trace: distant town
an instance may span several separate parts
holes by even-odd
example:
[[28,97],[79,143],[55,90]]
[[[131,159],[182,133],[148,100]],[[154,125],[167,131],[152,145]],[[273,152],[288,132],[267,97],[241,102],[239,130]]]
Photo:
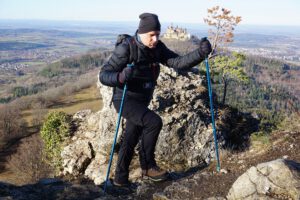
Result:
[[[61,59],[73,56],[77,54],[85,52],[91,49],[105,48],[109,49],[113,48],[117,33],[111,29],[112,33],[105,29],[106,34],[100,33],[97,35],[95,30],[91,30],[93,34],[89,33],[90,29],[88,29],[84,32],[80,32],[80,34],[76,34],[77,29],[70,27],[66,27],[66,30],[59,30],[60,34],[55,36],[51,35],[55,32],[52,28],[49,33],[44,29],[39,30],[38,28],[30,29],[19,29],[15,28],[11,29],[1,29],[1,23],[0,26],[0,35],[1,37],[0,45],[2,45],[0,49],[0,73],[7,72],[16,73],[25,70],[38,63],[43,64],[48,64]],[[255,34],[251,33],[251,41],[248,40],[248,35],[244,34],[242,40],[239,37],[235,38],[235,42],[230,47],[231,50],[245,53],[246,54],[254,55],[291,62],[297,65],[300,65],[300,48],[296,44],[300,44],[300,37],[289,38],[288,36],[283,37],[284,41],[280,42],[280,37],[269,35],[267,36],[268,42],[262,34]],[[193,36],[186,27],[181,27],[172,24],[162,33],[162,37],[168,39],[183,40],[181,41],[190,40]],[[23,44],[30,43],[30,45],[38,44],[36,48],[34,46],[29,49],[22,49],[22,46],[10,49],[5,49],[5,46],[1,42],[20,42]],[[124,33],[128,30],[124,26]]]
[[[76,54],[76,52],[72,51],[50,51],[46,49],[42,49],[41,48],[37,49],[23,50],[18,50],[4,51],[0,52],[0,55],[5,53],[8,61],[2,60],[0,66],[0,72],[12,72],[16,71],[25,70],[32,64],[37,63],[41,63],[48,64],[53,62],[54,61],[58,60],[72,56]],[[3,55],[2,58],[4,57]]]
[[281,60],[285,61],[289,61],[294,62],[300,65],[300,54],[298,53],[287,53],[283,51],[265,48],[255,48],[237,47],[230,47],[230,50],[244,53],[248,55],[255,55],[264,57],[269,58]]
[[[290,50],[287,48],[282,48],[282,46],[274,47],[276,48],[264,47],[249,47],[245,41],[242,45],[240,41],[238,47],[234,46],[229,46],[230,50],[239,52],[244,53],[248,55],[255,55],[273,59],[276,59],[286,61],[293,62],[300,65],[300,46],[298,50]],[[190,33],[189,34],[186,28],[184,28],[180,27],[171,25],[172,26],[168,26],[165,32],[162,36],[163,38],[170,39],[180,40],[183,41],[190,40],[192,37]],[[259,34],[257,39],[261,40]],[[291,45],[295,42],[291,41]],[[300,39],[299,37],[299,41],[300,43]],[[288,44],[284,44],[287,45],[288,47]],[[276,44],[273,45],[276,46]]]

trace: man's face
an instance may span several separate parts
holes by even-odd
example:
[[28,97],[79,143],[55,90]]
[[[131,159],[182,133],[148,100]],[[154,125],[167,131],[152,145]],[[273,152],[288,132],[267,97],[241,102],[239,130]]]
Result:
[[139,34],[141,40],[144,45],[150,48],[155,48],[157,44],[159,39],[160,31],[150,31],[152,32],[148,32],[143,34]]

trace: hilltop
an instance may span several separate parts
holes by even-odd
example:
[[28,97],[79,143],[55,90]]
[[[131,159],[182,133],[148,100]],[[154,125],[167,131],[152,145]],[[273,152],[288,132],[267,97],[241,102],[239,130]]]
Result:
[[[263,54],[258,51],[259,56],[251,56],[247,54],[245,69],[250,78],[250,84],[244,86],[233,81],[229,89],[228,103],[225,107],[216,103],[218,112],[224,116],[230,126],[224,128],[234,130],[226,139],[231,139],[229,143],[223,139],[221,157],[222,173],[216,173],[214,159],[201,156],[213,155],[213,149],[208,147],[206,151],[196,151],[192,148],[179,152],[168,154],[171,160],[176,157],[178,162],[186,163],[183,167],[177,164],[176,169],[183,168],[188,171],[173,173],[173,180],[156,185],[137,181],[140,187],[137,193],[124,196],[124,191],[118,191],[113,195],[106,198],[151,199],[154,193],[163,199],[174,197],[181,199],[203,199],[214,196],[225,197],[235,180],[253,165],[282,158],[299,162],[299,90],[299,77],[300,67],[297,63],[298,47],[289,45],[298,41],[297,37],[293,38],[274,35],[243,35],[242,40],[237,33],[237,50],[244,48],[249,52],[253,52],[260,47],[270,50],[274,48],[280,49],[283,42],[286,46],[285,50],[274,54]],[[106,50],[112,48],[116,33],[104,33],[99,37],[98,33],[74,32],[62,26],[58,32],[37,29],[31,30],[18,29],[14,31],[10,30],[5,31],[7,38],[11,38],[13,34],[33,34],[32,39],[25,42],[21,36],[18,41],[6,44],[5,51],[0,50],[1,55],[8,53],[9,57],[1,57],[0,80],[1,116],[8,116],[2,111],[12,111],[13,127],[12,131],[17,133],[13,139],[13,146],[6,146],[1,134],[0,147],[10,147],[0,151],[1,160],[7,162],[9,155],[16,159],[19,152],[26,153],[33,163],[38,165],[41,158],[31,156],[38,156],[42,149],[40,140],[31,143],[32,135],[37,136],[45,113],[37,111],[46,108],[58,108],[65,110],[76,103],[75,94],[89,90],[88,94],[77,100],[83,104],[89,101],[100,101],[99,97],[91,98],[92,93],[99,92],[89,88],[95,86],[99,69],[111,52]],[[11,181],[12,185],[0,184],[0,193],[8,197],[31,199],[43,197],[43,199],[82,199],[82,194],[87,199],[94,199],[103,195],[99,187],[89,179],[81,175],[74,177],[73,173],[69,176],[57,177],[58,179],[43,180],[38,184],[34,184],[45,175],[31,172],[41,172],[32,168],[25,168],[22,173],[33,179],[22,181],[23,187],[14,186],[23,177],[19,175]],[[200,128],[209,132],[210,122],[207,105],[206,83],[201,66],[189,72],[179,72],[180,81],[187,84],[189,75],[194,72],[201,77],[202,86],[198,88],[192,84],[185,87],[194,92],[179,95],[169,91],[161,92],[155,101],[154,106],[161,106],[166,110],[162,112],[168,123],[175,123],[171,126],[176,128],[176,137],[172,137],[165,141],[178,139],[178,145],[169,145],[175,149],[183,146],[192,147],[180,126],[184,126],[191,131],[196,127],[186,119],[194,119],[192,106],[202,109]],[[191,41],[169,40],[162,39],[168,46],[179,54],[183,54],[197,47],[197,43]],[[36,113],[35,124],[29,127],[29,134],[18,131],[28,129],[21,119],[18,110],[19,106],[24,106],[26,113]],[[221,86],[216,78],[214,82],[214,87],[216,102],[221,96]],[[82,121],[96,124],[94,129],[99,131],[99,119],[83,117]],[[94,136],[85,127],[79,125],[72,130],[80,129],[85,131],[82,135]],[[190,104],[183,104],[174,108],[169,106],[181,102],[190,102]],[[88,116],[98,116],[93,112],[80,111]],[[292,63],[290,58],[283,59],[285,55],[296,55]],[[175,72],[170,72],[173,81],[177,76]],[[22,167],[28,167],[30,162],[24,161]],[[185,99],[192,94],[196,94],[195,98]],[[116,27],[123,32],[122,25],[118,24]],[[67,49],[61,48],[64,44],[69,44]],[[53,178],[52,171],[45,173]],[[165,163],[166,168],[175,164]],[[98,48],[86,52],[89,47]],[[37,38],[38,34],[43,34],[43,38]],[[99,48],[103,45],[107,45],[107,49]],[[194,142],[200,139],[196,137],[192,137]],[[72,115],[78,108],[72,108]],[[189,108],[191,113],[183,113]],[[169,89],[173,87],[166,86],[162,89]],[[47,167],[40,165],[39,170]],[[273,56],[277,59],[264,58]],[[94,41],[101,38],[100,43]],[[53,41],[49,44],[44,40]],[[260,46],[254,46],[258,41]],[[254,120],[249,123],[248,118]],[[271,45],[266,47],[265,42]],[[115,127],[114,122],[110,127]],[[98,139],[95,146],[99,145]],[[94,168],[98,172],[100,168]],[[251,37],[251,41],[246,40]],[[163,141],[160,145],[164,146]],[[293,46],[294,50],[290,51]]]
[[[252,123],[242,116],[236,115],[235,111],[225,110],[218,110],[223,114],[219,117],[225,120],[223,131],[227,128],[235,130],[243,140],[239,144],[242,148],[236,150],[223,146],[221,152],[221,172],[217,174],[215,161],[207,159],[206,164],[195,167],[185,171],[173,169],[169,180],[165,182],[156,184],[146,181],[141,180],[138,173],[134,175],[134,181],[137,187],[133,192],[122,189],[109,189],[107,194],[103,194],[101,187],[95,185],[88,179],[80,173],[89,168],[85,168],[95,162],[94,164],[100,164],[100,161],[96,161],[97,155],[105,150],[97,150],[98,146],[105,143],[106,139],[110,139],[106,130],[106,135],[100,141],[96,133],[99,131],[99,126],[105,128],[105,124],[112,118],[101,118],[99,125],[99,116],[113,114],[109,112],[108,104],[109,96],[104,93],[109,91],[104,88],[102,95],[104,99],[104,108],[99,113],[92,113],[89,111],[82,111],[76,114],[73,118],[78,120],[75,132],[70,141],[68,148],[71,158],[76,161],[66,162],[70,166],[65,169],[72,169],[71,173],[58,179],[46,179],[40,180],[38,184],[26,185],[19,187],[7,184],[0,184],[1,197],[17,199],[40,199],[41,195],[44,199],[140,199],[225,199],[229,194],[230,189],[234,183],[244,173],[252,167],[265,162],[274,161],[265,165],[271,168],[276,159],[283,159],[286,161],[279,161],[289,163],[296,168],[295,173],[300,173],[300,151],[299,116],[294,116],[292,124],[290,121],[283,122],[289,124],[289,130],[286,126],[268,135],[258,135],[248,131],[248,137],[245,131],[252,127]],[[165,98],[167,93],[163,92],[158,92],[153,105],[167,112],[172,112],[175,119],[168,118],[168,114],[163,115],[165,120],[171,120],[166,124],[174,123],[185,114],[181,106],[190,106],[183,103],[186,97],[186,93],[175,91],[171,89],[171,91],[177,93],[176,97],[181,96],[180,101]],[[197,110],[201,110],[202,116],[200,120],[206,120],[205,114],[208,105],[205,101],[207,95],[204,87],[191,87],[195,82],[187,83],[182,86],[190,88],[187,92],[193,96],[202,100],[197,106]],[[181,138],[181,145],[178,147],[171,146],[172,151],[177,149],[188,149],[187,160],[191,159],[188,165],[202,160],[192,156],[194,150],[189,148],[190,142],[197,146],[198,138],[194,137],[195,141],[189,141],[190,136],[185,136],[174,134],[172,138]],[[296,199],[290,195],[300,193],[289,192],[284,185],[278,194],[271,184],[269,193],[265,193],[266,197],[271,197],[275,199]],[[94,173],[98,174],[99,169],[105,170],[105,163],[103,168],[96,167],[97,170],[89,170],[89,173]],[[206,134],[205,128],[200,124],[196,130],[202,129],[202,137]],[[182,84],[184,79],[184,75],[177,75],[179,78],[177,84]],[[192,91],[196,89],[196,91],[202,90],[199,96]],[[208,156],[204,151],[197,156]],[[72,168],[69,164],[82,164]],[[175,110],[170,109],[173,105],[177,106]],[[195,131],[195,128],[188,130],[191,133]],[[162,86],[163,90],[168,90],[169,88]],[[204,149],[208,148],[212,145],[205,145]],[[283,185],[288,183],[280,179]],[[259,187],[257,190],[259,195],[265,195],[260,193]],[[175,126],[175,130],[180,130],[180,127]],[[176,75],[171,72],[167,72],[172,76]],[[163,143],[164,148],[170,148]],[[167,162],[174,161],[169,158]],[[213,148],[212,152],[206,152],[213,155]],[[191,105],[193,105],[193,99],[191,99]],[[111,132],[110,126],[106,126]],[[209,144],[212,140],[206,140]],[[167,138],[169,134],[163,136]],[[180,155],[176,158],[180,160]],[[165,82],[164,77],[161,81]],[[207,131],[211,133],[208,127]],[[237,124],[238,117],[240,120]],[[135,163],[132,168],[136,167]],[[176,114],[179,110],[180,114]]]

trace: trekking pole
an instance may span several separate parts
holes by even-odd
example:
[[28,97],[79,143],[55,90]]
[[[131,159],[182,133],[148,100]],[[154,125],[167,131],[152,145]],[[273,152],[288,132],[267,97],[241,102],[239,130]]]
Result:
[[[123,91],[122,98],[120,106],[119,111],[117,122],[115,134],[114,139],[111,150],[110,154],[110,158],[108,167],[106,177],[104,188],[104,193],[106,192],[107,184],[110,172],[110,170],[113,158],[114,152],[114,150],[118,134],[118,132],[120,124],[121,118],[124,102],[125,97],[127,89],[127,84],[125,84]],[[134,64],[127,64],[127,68],[128,67],[132,68]]]
[[219,173],[220,169],[219,153],[218,150],[218,142],[216,132],[215,122],[214,117],[214,111],[213,104],[212,91],[211,84],[210,71],[209,66],[208,59],[206,56],[205,61],[207,77],[208,86],[210,102],[210,109],[212,121],[213,131],[214,140],[216,153],[217,165],[217,170]]

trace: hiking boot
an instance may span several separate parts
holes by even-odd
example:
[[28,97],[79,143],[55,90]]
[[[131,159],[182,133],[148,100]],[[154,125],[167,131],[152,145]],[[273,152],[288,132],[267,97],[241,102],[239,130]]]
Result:
[[154,167],[153,167],[147,170],[142,170],[142,176],[145,177],[146,177],[153,181],[163,181],[167,179],[167,171],[162,169],[157,166],[156,166]]
[[114,186],[121,187],[130,187],[131,185],[131,183],[129,182],[124,183],[118,182],[115,180],[114,179],[113,184]]
[[113,186],[110,191],[109,193],[114,196],[115,195],[119,196],[120,195],[128,195],[134,193],[137,189],[137,185],[134,183],[127,181],[129,182],[124,183],[120,183],[114,180],[113,182]]

